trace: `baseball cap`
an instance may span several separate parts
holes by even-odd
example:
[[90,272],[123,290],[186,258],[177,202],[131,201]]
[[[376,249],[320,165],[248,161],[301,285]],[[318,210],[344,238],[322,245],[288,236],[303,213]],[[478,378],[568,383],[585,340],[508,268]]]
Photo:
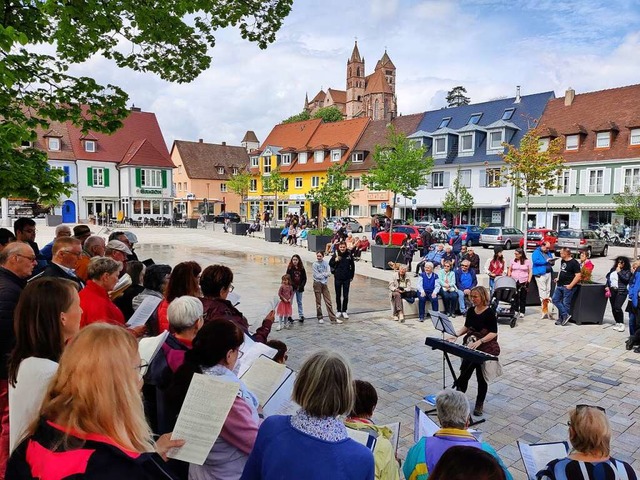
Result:
[[116,250],[124,253],[128,255],[132,254],[131,250],[122,242],[118,240],[112,240],[107,243],[106,248],[109,249]]
[[125,231],[124,234],[132,245],[138,243],[138,241],[137,237],[134,233],[129,231]]

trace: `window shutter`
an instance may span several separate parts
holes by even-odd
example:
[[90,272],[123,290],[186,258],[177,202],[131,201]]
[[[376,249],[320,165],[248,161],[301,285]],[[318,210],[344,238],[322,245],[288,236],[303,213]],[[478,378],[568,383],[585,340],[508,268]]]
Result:
[[64,176],[64,183],[70,183],[70,167],[68,166],[63,166]]
[[623,173],[624,169],[621,167],[615,169],[614,174],[614,186],[613,193],[622,193],[624,189],[623,180]]
[[162,170],[161,172],[162,182],[162,189],[167,188],[167,172],[166,170]]
[[141,171],[140,167],[135,169],[136,187],[141,187],[142,185],[142,178]]
[[87,182],[88,186],[93,187],[93,169],[92,167],[88,167],[87,170]]
[[603,180],[603,194],[610,194],[611,192],[611,170],[610,168],[606,168],[604,169]]
[[445,171],[443,177],[443,185],[445,188],[449,188],[450,186],[450,172]]
[[479,186],[482,187],[486,187],[486,169],[480,169],[479,172]]
[[109,179],[110,181],[109,172],[110,172],[109,168],[105,168],[103,171],[103,179],[104,185],[105,187],[109,187],[110,185]]
[[589,188],[587,176],[587,170],[582,170],[580,173],[580,179],[579,190],[581,190],[577,193],[583,194],[587,194],[589,190]]
[[577,171],[573,169],[571,169],[569,175],[569,194],[572,195],[576,194],[576,190],[577,184],[576,186],[577,175]]

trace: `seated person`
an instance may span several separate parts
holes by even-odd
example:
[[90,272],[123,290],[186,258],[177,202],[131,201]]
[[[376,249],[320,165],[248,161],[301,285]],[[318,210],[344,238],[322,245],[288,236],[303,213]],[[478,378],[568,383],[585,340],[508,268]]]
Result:
[[308,229],[306,227],[302,227],[298,235],[296,242],[298,246],[302,247],[304,242],[307,240],[308,233]]
[[281,230],[281,234],[280,243],[284,243],[284,239],[288,236],[289,232],[289,228],[290,227],[286,226]]
[[288,244],[291,245],[296,245],[297,231],[298,230],[295,226],[291,226],[290,228],[289,226],[288,237]]
[[352,233],[348,233],[347,238],[345,241],[348,250],[352,252],[353,253],[357,243],[357,237],[354,237]]
[[450,245],[445,245],[444,248],[444,254],[442,257],[441,263],[443,266],[445,261],[449,261],[451,264],[452,270],[456,268],[457,262],[457,256],[453,251],[453,247]]
[[362,236],[360,240],[360,244],[359,248],[361,252],[363,252],[368,251],[370,247],[370,243],[368,238],[366,236]]
[[613,458],[610,453],[611,428],[607,419],[604,409],[596,406],[579,405],[570,413],[569,428],[569,439],[573,449],[568,457],[554,460],[548,463],[544,469],[537,473],[536,478],[540,480],[558,480],[562,479],[587,478],[587,471],[590,472],[588,478],[621,479],[636,480],[637,477],[632,467],[626,462]]
[[505,472],[495,458],[490,454],[478,448],[469,446],[453,446],[445,451],[433,471],[430,477],[431,480],[465,480],[469,479],[480,480],[506,480]]
[[456,446],[469,446],[481,449],[495,457],[504,471],[507,480],[513,480],[511,475],[495,450],[488,443],[478,441],[472,434],[467,431],[470,417],[470,406],[464,393],[454,390],[447,389],[439,392],[436,398],[437,415],[441,428],[432,437],[422,437],[408,452],[403,468],[405,479],[426,480],[434,469],[443,454],[450,448]]
[[406,265],[400,265],[398,270],[393,272],[393,279],[389,284],[389,288],[391,292],[391,298],[393,314],[392,320],[404,323],[403,299],[407,300],[409,303],[413,303],[417,294],[412,288],[410,279],[407,273]]
[[393,432],[389,428],[376,426],[371,419],[378,402],[378,396],[375,388],[371,383],[360,380],[354,380],[355,396],[355,403],[351,412],[345,421],[346,428],[365,432],[377,439],[373,451],[375,466],[375,478],[379,480],[399,480],[399,466],[395,456],[394,448],[390,440],[393,436]]
[[260,221],[258,220],[254,220],[251,225],[250,225],[248,230],[248,234],[252,234],[258,231],[260,231]]
[[433,271],[435,266],[430,262],[426,262],[424,265],[424,271],[419,276],[416,287],[417,287],[419,304],[419,321],[422,322],[425,320],[425,308],[427,301],[431,301],[430,306],[432,310],[437,312],[439,310],[438,299],[438,294],[440,289],[440,285],[438,281],[438,275]]
[[443,299],[445,313],[450,317],[455,317],[455,312],[458,302],[458,298],[455,274],[452,270],[452,265],[449,261],[445,261],[442,268],[438,274],[438,282],[440,287],[439,292]]
[[470,261],[466,259],[461,262],[460,267],[455,270],[455,274],[458,298],[459,302],[459,309],[462,315],[466,315],[467,306],[467,302],[469,302],[469,296],[471,289],[477,286],[477,277],[475,271],[470,268]]
[[444,255],[444,244],[435,244],[430,247],[428,252],[418,264],[416,269],[416,273],[419,273],[420,270],[424,268],[424,263],[428,261],[434,265],[434,268],[439,268],[442,264],[442,259]]

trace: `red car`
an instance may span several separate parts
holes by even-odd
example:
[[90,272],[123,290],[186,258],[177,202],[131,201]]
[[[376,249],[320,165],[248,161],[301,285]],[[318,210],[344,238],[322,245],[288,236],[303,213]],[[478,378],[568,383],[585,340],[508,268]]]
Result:
[[[542,241],[548,241],[551,246],[552,252],[558,239],[558,234],[556,231],[549,229],[528,229],[527,232],[527,241],[526,250],[534,250],[541,245]],[[524,245],[524,238],[521,238],[519,244],[522,249]]]
[[[395,245],[400,246],[408,233],[412,239],[417,239],[417,245],[422,248],[422,241],[420,236],[424,229],[423,227],[419,227],[408,225],[394,225],[391,232],[392,238],[392,244]],[[383,231],[377,234],[375,238],[375,243],[378,245],[386,245],[389,241],[389,232]]]

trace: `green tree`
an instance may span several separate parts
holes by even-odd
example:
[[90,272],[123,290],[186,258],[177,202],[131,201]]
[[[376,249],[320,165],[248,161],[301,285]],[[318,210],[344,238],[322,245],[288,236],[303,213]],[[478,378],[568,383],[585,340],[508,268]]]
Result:
[[[389,191],[393,194],[392,215],[395,210],[397,195],[401,195],[405,197],[413,197],[419,187],[425,183],[425,178],[433,166],[433,159],[425,156],[424,147],[417,147],[402,133],[398,132],[391,124],[388,128],[387,141],[385,145],[376,145],[374,153],[375,166],[362,176],[363,183],[373,190]],[[388,242],[391,244],[391,234]]]
[[635,223],[634,228],[635,234],[633,258],[637,258],[638,239],[640,238],[640,232],[639,228],[640,222],[640,188],[631,189],[626,186],[623,192],[613,196],[613,200],[616,205],[616,213],[624,216],[626,221],[632,221]]
[[[93,78],[69,74],[70,68],[98,54],[113,61],[118,67],[157,74],[161,79],[173,82],[189,82],[211,66],[210,48],[214,47],[216,30],[236,26],[244,38],[264,48],[273,41],[285,17],[289,14],[293,0],[258,0],[247,2],[204,2],[196,0],[168,0],[161,2],[138,2],[126,0],[121,2],[64,2],[16,0],[4,1],[0,26],[0,136],[0,196],[14,196],[38,199],[65,191],[66,187],[53,180],[62,173],[46,169],[46,156],[34,149],[20,150],[21,145],[36,138],[36,127],[47,128],[50,121],[71,121],[86,130],[110,133],[117,130],[128,113],[126,92],[114,85],[100,85]],[[53,48],[56,54],[38,53],[32,46],[38,46],[40,52]]]
[[[247,197],[252,177],[251,173],[245,170],[243,170],[232,176],[227,183],[227,187],[234,193],[240,196],[242,205],[247,201]],[[246,207],[245,214],[248,221],[248,211],[249,213],[248,206]]]
[[270,172],[270,175],[262,175],[262,190],[266,193],[272,193],[275,198],[275,210],[273,216],[272,216],[275,223],[277,220],[278,196],[281,193],[286,193],[288,190],[288,179],[284,178],[281,173],[279,167]]
[[351,204],[351,197],[354,191],[348,187],[348,177],[347,172],[350,162],[348,161],[342,164],[333,164],[327,171],[327,175],[323,183],[317,188],[310,190],[306,196],[309,201],[316,202],[320,205],[318,219],[318,227],[321,227],[323,218],[322,207],[339,211],[347,209]]
[[460,178],[460,167],[458,167],[457,173],[452,186],[447,192],[443,201],[442,207],[444,211],[458,217],[458,223],[460,223],[460,217],[462,213],[471,209],[474,203],[474,199],[466,186],[461,183]]
[[305,110],[298,114],[294,115],[291,116],[281,122],[281,123],[285,124],[292,123],[309,120],[311,119],[311,116],[309,112]]
[[470,98],[466,96],[467,92],[465,86],[457,86],[451,89],[447,94],[446,99],[449,107],[454,107],[466,105],[470,104]]
[[556,189],[557,179],[564,167],[564,160],[560,153],[562,149],[562,141],[559,137],[552,140],[546,146],[540,141],[539,130],[531,129],[522,138],[519,148],[509,144],[502,143],[507,149],[506,153],[501,154],[505,164],[501,173],[501,181],[512,184],[515,189],[517,196],[525,199],[525,224],[523,229],[526,233],[527,227],[530,197],[543,194],[547,190]]
[[344,117],[340,109],[334,106],[327,107],[323,107],[317,110],[312,116],[313,120],[319,118],[323,120],[323,122],[328,123],[340,121],[344,119]]

